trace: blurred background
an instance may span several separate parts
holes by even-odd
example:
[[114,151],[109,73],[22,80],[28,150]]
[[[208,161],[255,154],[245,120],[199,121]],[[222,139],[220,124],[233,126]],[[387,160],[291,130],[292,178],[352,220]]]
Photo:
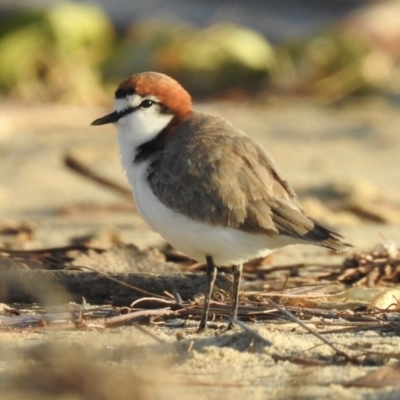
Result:
[[[42,319],[37,326],[28,322],[15,332],[1,324],[0,393],[9,380],[8,392],[0,399],[162,399],[254,398],[256,385],[263,384],[272,394],[257,398],[305,398],[301,386],[320,381],[322,390],[336,390],[342,398],[360,398],[364,395],[354,392],[346,396],[339,382],[358,377],[355,363],[346,362],[348,369],[327,357],[326,347],[313,361],[315,346],[292,325],[286,331],[274,327],[274,352],[252,355],[254,338],[242,354],[233,348],[196,351],[192,341],[183,345],[182,356],[169,348],[165,366],[159,339],[123,326],[111,331],[82,316],[89,305],[83,297],[82,304],[60,309],[51,308],[57,295],[66,303],[66,293],[57,286],[39,286],[23,277],[31,269],[47,269],[55,271],[85,266],[105,272],[149,271],[164,274],[167,270],[200,272],[204,267],[174,252],[137,214],[119,160],[114,126],[90,127],[92,121],[112,111],[115,86],[129,74],[149,70],[167,73],[182,83],[193,96],[195,109],[225,118],[260,142],[272,155],[285,178],[292,184],[306,213],[341,233],[355,246],[354,253],[334,255],[316,246],[290,246],[269,257],[246,265],[243,287],[266,291],[292,289],[300,285],[327,288],[325,276],[343,264],[348,281],[357,286],[399,285],[400,273],[400,138],[400,0],[99,0],[88,1],[0,0],[0,271],[22,271],[20,286],[11,286],[8,293],[18,295],[21,287],[27,288],[60,319]],[[359,303],[361,291],[336,300],[358,307],[337,315],[333,309],[345,310],[330,302],[329,314],[339,323],[347,314],[361,330],[354,330],[354,347],[349,340],[352,326],[343,324],[342,337],[330,336],[347,352],[356,350],[367,367],[379,365],[377,349],[385,363],[397,357],[395,336],[383,341],[381,335],[398,335],[398,323],[385,307],[385,314],[368,314],[367,324],[377,324],[363,337]],[[7,303],[5,284],[0,275],[0,319],[47,312],[34,304],[23,309]],[[190,397],[169,378],[176,365],[183,383],[198,375],[201,379]],[[223,394],[210,396],[207,381],[210,377]],[[322,332],[322,314],[318,311],[310,326]],[[299,307],[311,307],[303,288],[299,293]],[[312,386],[311,398],[328,398]],[[155,356],[140,349],[155,343]],[[319,371],[304,378],[304,365]],[[398,307],[398,291],[387,298]],[[214,338],[226,347],[222,330]],[[56,347],[38,347],[55,338]],[[238,396],[244,382],[250,391]],[[173,344],[174,337],[161,336],[163,341]],[[87,253],[80,245],[96,247]],[[318,270],[318,280],[308,276]],[[299,364],[299,374],[289,359]],[[151,318],[151,329],[160,325]],[[93,284],[82,285],[92,293]],[[363,398],[375,398],[369,390]],[[298,315],[310,318],[309,310]],[[272,353],[286,357],[271,359]],[[287,387],[292,391],[280,396]],[[234,382],[231,388],[223,382]]]
[[31,0],[9,1],[1,0],[0,5],[0,93],[3,98],[31,102],[76,102],[90,104],[102,104],[117,83],[123,77],[139,71],[154,70],[167,73],[181,81],[196,98],[234,98],[259,94],[310,95],[332,102],[351,95],[378,94],[397,97],[400,90],[399,66],[400,50],[400,3],[396,1],[338,0],[325,1],[311,0],[260,1],[192,0],[149,1],[107,0],[63,2]]
[[[93,129],[89,123],[113,108],[113,93],[119,81],[134,73],[149,70],[167,73],[182,83],[194,97],[196,109],[224,117],[255,138],[270,152],[299,195],[307,212],[332,227],[364,227],[369,224],[400,225],[400,167],[398,138],[400,91],[400,1],[348,0],[250,0],[202,0],[90,1],[0,0],[0,217],[5,225],[4,232],[19,232],[7,226],[23,222],[33,226],[26,242],[6,234],[2,244],[30,247],[65,244],[92,235],[107,226],[115,230],[108,237],[145,245],[154,243],[155,237],[133,213],[132,199],[119,163],[113,126]],[[369,237],[350,232],[360,244],[369,243]],[[373,241],[379,240],[381,234],[373,227]]]

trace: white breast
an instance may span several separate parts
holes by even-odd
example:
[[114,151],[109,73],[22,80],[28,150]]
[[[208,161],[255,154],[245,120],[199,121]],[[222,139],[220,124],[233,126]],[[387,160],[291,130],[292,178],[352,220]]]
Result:
[[242,263],[250,259],[267,255],[277,248],[297,242],[292,238],[280,236],[272,238],[262,234],[252,234],[228,227],[219,227],[193,220],[166,207],[153,193],[147,181],[147,162],[143,162],[138,165],[132,163],[127,170],[127,176],[133,188],[133,194],[137,209],[143,218],[151,228],[161,234],[166,241],[192,258],[204,262],[206,255],[211,255],[217,265],[229,265]]

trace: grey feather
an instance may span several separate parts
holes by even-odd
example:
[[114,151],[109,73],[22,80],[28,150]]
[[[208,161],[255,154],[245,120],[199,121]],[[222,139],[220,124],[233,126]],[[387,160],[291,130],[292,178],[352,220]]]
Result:
[[206,222],[212,225],[231,227],[253,233],[262,233],[270,236],[285,235],[316,243],[338,251],[346,249],[349,245],[343,241],[341,236],[306,216],[300,206],[293,190],[280,174],[270,156],[252,139],[232,126],[228,121],[212,116],[194,112],[154,156],[150,164],[148,178],[152,191],[166,206],[195,220]]

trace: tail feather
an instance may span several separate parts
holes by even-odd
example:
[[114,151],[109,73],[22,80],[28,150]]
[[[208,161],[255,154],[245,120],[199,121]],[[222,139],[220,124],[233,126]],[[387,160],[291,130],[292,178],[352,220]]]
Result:
[[308,216],[303,212],[284,203],[280,202],[277,206],[271,208],[273,212],[273,221],[279,232],[281,234],[304,240],[317,245],[323,246],[338,252],[344,251],[353,246],[345,241],[345,238],[338,233],[323,225]]
[[348,249],[353,247],[350,243],[346,242],[344,237],[338,233],[324,226],[311,218],[309,218],[314,224],[314,228],[302,237],[307,240],[328,248],[337,252],[347,251]]

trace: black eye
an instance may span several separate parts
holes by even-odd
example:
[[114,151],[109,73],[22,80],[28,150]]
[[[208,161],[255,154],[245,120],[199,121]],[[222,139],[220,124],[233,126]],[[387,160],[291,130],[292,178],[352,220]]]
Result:
[[154,101],[146,99],[147,100],[143,100],[140,104],[140,108],[150,108],[154,103]]

